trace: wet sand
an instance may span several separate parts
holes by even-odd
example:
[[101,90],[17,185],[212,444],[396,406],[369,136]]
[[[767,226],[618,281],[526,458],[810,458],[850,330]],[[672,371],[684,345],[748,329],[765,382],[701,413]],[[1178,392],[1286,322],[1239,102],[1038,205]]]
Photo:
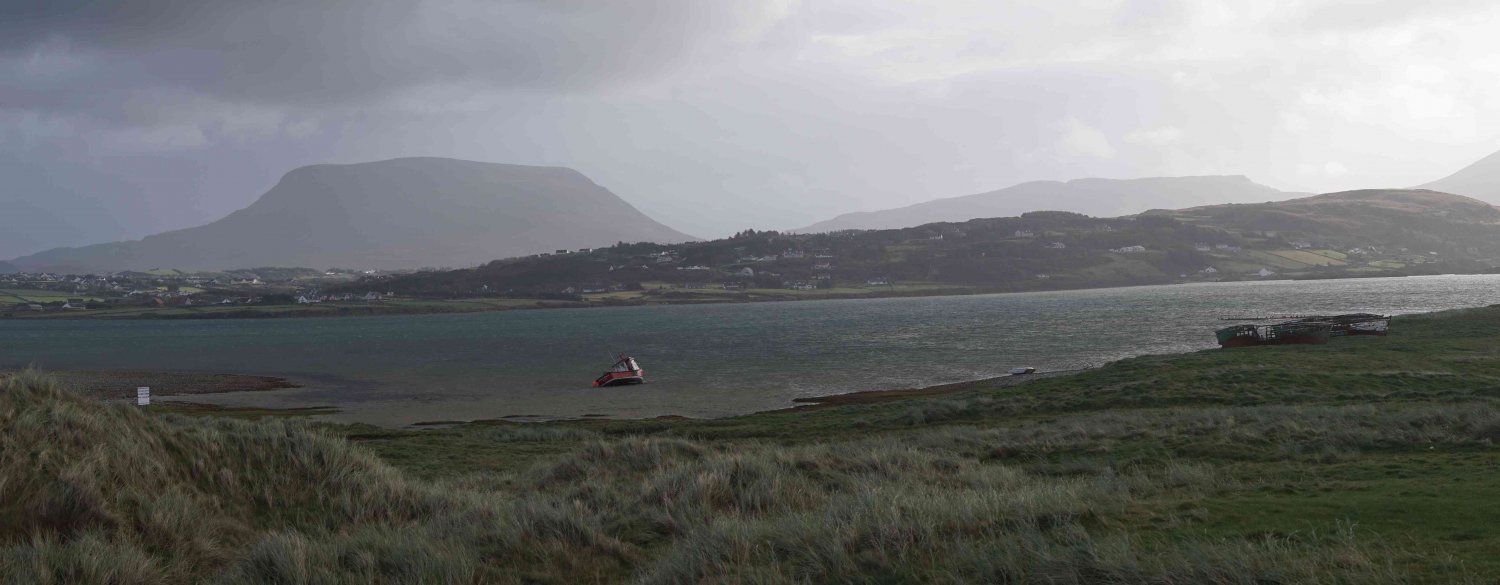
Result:
[[[295,389],[303,386],[281,377],[252,375],[128,370],[47,370],[46,374],[57,379],[64,386],[83,395],[104,400],[134,400],[138,386],[150,386],[153,397],[170,397]],[[981,386],[989,388],[1010,386],[1040,379],[1068,375],[1084,370],[1065,370],[1006,376],[918,388],[866,391],[792,399],[795,405],[761,412],[799,411],[836,406],[879,403],[953,394]],[[293,408],[226,406],[175,400],[170,404],[193,414],[236,415],[241,411],[275,415],[327,415],[338,411],[337,407],[325,406]],[[500,421],[481,420],[423,421],[407,425],[412,427],[441,426]],[[592,413],[574,420],[595,420],[612,417]],[[16,370],[0,370],[0,381]],[[657,418],[681,418],[670,416]]]
[[[152,397],[179,396],[300,388],[300,385],[281,377],[226,374],[124,370],[45,370],[45,374],[56,379],[65,387],[82,395],[102,399],[135,399],[137,387],[150,386]],[[17,372],[0,370],[0,380]]]

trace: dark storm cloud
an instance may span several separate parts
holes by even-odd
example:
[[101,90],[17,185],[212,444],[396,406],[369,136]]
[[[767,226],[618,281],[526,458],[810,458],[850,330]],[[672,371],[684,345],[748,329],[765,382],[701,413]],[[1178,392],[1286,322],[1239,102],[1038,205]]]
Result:
[[739,24],[739,15],[725,4],[692,0],[661,0],[646,2],[508,1],[336,2],[212,0],[117,2],[65,0],[12,5],[0,21],[0,51],[7,57],[4,105],[12,107],[87,106],[89,91],[106,92],[145,85],[184,88],[229,100],[271,104],[319,104],[366,100],[406,88],[434,84],[470,84],[489,88],[540,90],[591,90],[654,77],[713,45]]

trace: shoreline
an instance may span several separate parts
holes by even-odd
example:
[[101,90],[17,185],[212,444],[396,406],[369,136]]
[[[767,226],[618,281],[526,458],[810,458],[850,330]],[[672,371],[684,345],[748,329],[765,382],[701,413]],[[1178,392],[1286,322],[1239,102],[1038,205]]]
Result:
[[752,412],[745,415],[781,412],[803,411],[823,408],[864,404],[873,404],[919,398],[927,398],[954,394],[977,387],[996,388],[1013,386],[1036,380],[1066,376],[1097,369],[1096,367],[1048,371],[1039,371],[1029,374],[996,376],[967,381],[914,388],[883,390],[871,390],[816,396],[795,398],[791,401],[796,404],[791,407]]
[[[39,370],[45,375],[55,379],[66,388],[85,397],[103,400],[134,400],[137,387],[150,387],[152,397],[171,397],[240,392],[253,392],[302,388],[303,386],[284,377],[240,374],[110,369],[106,370]],[[0,369],[0,380],[7,378],[26,369]]]
[[[265,406],[226,406],[183,399],[193,396],[296,389],[306,387],[284,376],[243,374],[112,369],[108,370],[40,370],[68,389],[88,398],[107,401],[126,401],[135,399],[135,388],[142,386],[151,387],[152,398],[174,398],[159,405],[181,414],[230,416],[239,417],[249,415],[300,417],[335,414],[343,409],[328,405],[284,408]],[[881,390],[868,390],[793,398],[790,405],[719,417],[701,418],[672,414],[643,417],[617,417],[597,414],[540,421],[516,421],[512,415],[464,420],[418,421],[390,428],[415,429],[476,425],[513,424],[546,424],[563,422],[640,421],[676,419],[717,420],[777,413],[802,412],[844,406],[881,403],[949,395],[978,387],[1007,387],[1037,380],[1071,375],[1097,368],[1043,371],[1023,375],[1005,375],[927,386]],[[0,381],[25,369],[0,369]]]
[[[1003,375],[925,386],[876,390],[866,390],[792,398],[785,405],[724,415],[700,417],[669,414],[625,416],[589,414],[532,421],[514,420],[528,415],[503,415],[465,420],[453,419],[416,420],[390,425],[360,421],[326,421],[342,425],[370,424],[392,429],[494,424],[665,420],[670,419],[719,420],[847,406],[867,405],[952,395],[973,389],[994,389],[1011,387],[1031,381],[1069,376],[1107,367],[1107,363],[1092,367],[1044,371],[1021,375]],[[154,397],[177,397],[295,389],[307,387],[287,377],[268,375],[134,370],[117,369],[113,370],[73,370],[43,371],[84,396],[93,398],[126,400],[133,398],[136,386],[151,386]],[[252,412],[270,415],[330,415],[345,412],[343,407],[325,404],[284,408],[253,404],[226,406],[180,399],[167,401],[184,409],[206,414],[233,415]],[[1163,356],[1186,356],[1202,350],[1149,354]],[[24,368],[0,368],[0,380]],[[308,382],[305,376],[298,376],[301,382]]]
[[[905,298],[923,298],[1077,291],[1198,284],[1319,281],[1446,276],[1485,276],[1496,272],[1469,272],[1393,274],[1381,273],[1286,278],[1118,283],[1101,283],[1096,286],[1022,288],[944,283],[929,283],[937,288],[913,290],[873,291],[869,294],[833,293],[818,295],[798,295],[748,291],[734,294],[678,293],[693,296],[638,299],[614,299],[610,298],[573,300],[492,297],[452,298],[410,297],[379,304],[359,303],[325,303],[306,305],[279,305],[219,307],[210,305],[191,307],[97,309],[88,311],[27,314],[0,311],[0,321],[61,320],[65,321],[108,320],[128,321],[175,320],[233,320],[371,317],[405,315],[447,315],[514,311],[721,304],[735,304]],[[422,306],[403,306],[399,303],[416,303]],[[752,289],[758,291],[769,291],[774,289]]]

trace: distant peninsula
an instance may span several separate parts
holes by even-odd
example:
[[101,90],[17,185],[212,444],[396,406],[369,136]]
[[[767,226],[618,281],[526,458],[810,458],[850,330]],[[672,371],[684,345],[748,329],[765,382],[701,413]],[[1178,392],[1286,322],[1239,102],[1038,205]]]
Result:
[[618,243],[608,247],[561,250],[490,262],[471,269],[386,272],[268,268],[222,272],[163,270],[96,275],[0,274],[0,316],[24,318],[240,318],[348,316],[610,306],[922,296],[1073,289],[1196,282],[1340,278],[1493,272],[1500,263],[1500,209],[1475,199],[1427,190],[1367,190],[1325,194],[1273,203],[1216,205],[1108,218],[1053,211],[887,230],[850,230],[813,234],[747,231],[720,240],[680,243]]

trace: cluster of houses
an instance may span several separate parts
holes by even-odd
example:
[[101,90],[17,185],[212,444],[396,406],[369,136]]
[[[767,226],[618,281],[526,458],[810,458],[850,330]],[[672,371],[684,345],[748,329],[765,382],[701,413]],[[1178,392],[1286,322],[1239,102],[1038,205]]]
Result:
[[[816,250],[786,249],[779,253],[765,254],[746,254],[744,248],[735,248],[736,255],[729,265],[717,267],[701,264],[671,266],[673,270],[707,275],[716,273],[727,279],[719,282],[693,277],[679,284],[659,284],[652,286],[657,289],[700,289],[735,290],[753,287],[775,287],[767,282],[784,276],[778,269],[796,272],[812,272],[799,279],[780,281],[779,287],[794,290],[809,290],[832,286],[835,255],[831,250],[821,249]],[[609,270],[665,268],[669,265],[686,263],[682,253],[672,248],[650,253],[624,264],[610,264]],[[571,285],[556,291],[568,295],[611,292],[625,289],[619,285]],[[891,286],[889,278],[874,278],[867,281],[863,286]],[[791,264],[781,264],[786,261],[798,261]]]
[[384,300],[390,293],[384,294],[372,291],[359,295],[353,293],[331,294],[320,294],[314,293],[299,295],[296,300],[297,304],[313,304],[325,302],[376,302]]
[[1229,244],[1220,243],[1211,245],[1207,243],[1198,242],[1194,244],[1194,250],[1200,252],[1210,252],[1215,251],[1227,253],[1237,253],[1242,251],[1241,247]]
[[[783,281],[781,287],[794,290],[806,290],[818,288],[819,283],[831,282],[835,254],[829,250],[815,250],[787,249],[778,254],[744,254],[744,248],[736,248],[738,255],[730,265],[717,268],[702,264],[672,266],[673,270],[700,273],[718,272],[735,280],[727,282],[716,282],[694,279],[677,285],[665,284],[656,288],[710,289],[731,290],[746,288],[752,282],[759,281],[763,287],[766,280],[781,277],[781,273],[770,270],[766,265],[790,260],[797,261],[812,259],[811,270],[815,272],[805,280]],[[672,248],[651,253],[625,264],[611,264],[608,270],[612,272],[631,268],[650,269],[684,262],[681,252]],[[572,285],[556,291],[567,295],[610,292],[624,289],[620,286],[586,285]],[[890,285],[886,279],[875,279],[870,285]],[[584,249],[574,253],[589,251]]]
[[[1277,273],[1263,266],[1258,272],[1250,273],[1250,276],[1257,276],[1261,278],[1266,278],[1274,275]],[[1198,271],[1201,274],[1210,276],[1218,274],[1220,272],[1215,266],[1208,266]]]
[[[345,273],[330,272],[320,276],[315,272],[297,269],[274,269],[285,271],[272,279],[245,272],[203,274],[168,274],[125,272],[106,275],[74,275],[43,273],[0,274],[0,288],[20,291],[15,296],[20,300],[67,296],[66,300],[43,302],[22,302],[9,307],[0,303],[0,309],[10,313],[139,307],[173,307],[247,305],[265,302],[267,295],[276,295],[302,303],[338,301],[383,301],[390,293],[365,293],[319,294],[315,287],[321,284],[345,281]],[[26,295],[25,291],[45,292],[50,294]]]

